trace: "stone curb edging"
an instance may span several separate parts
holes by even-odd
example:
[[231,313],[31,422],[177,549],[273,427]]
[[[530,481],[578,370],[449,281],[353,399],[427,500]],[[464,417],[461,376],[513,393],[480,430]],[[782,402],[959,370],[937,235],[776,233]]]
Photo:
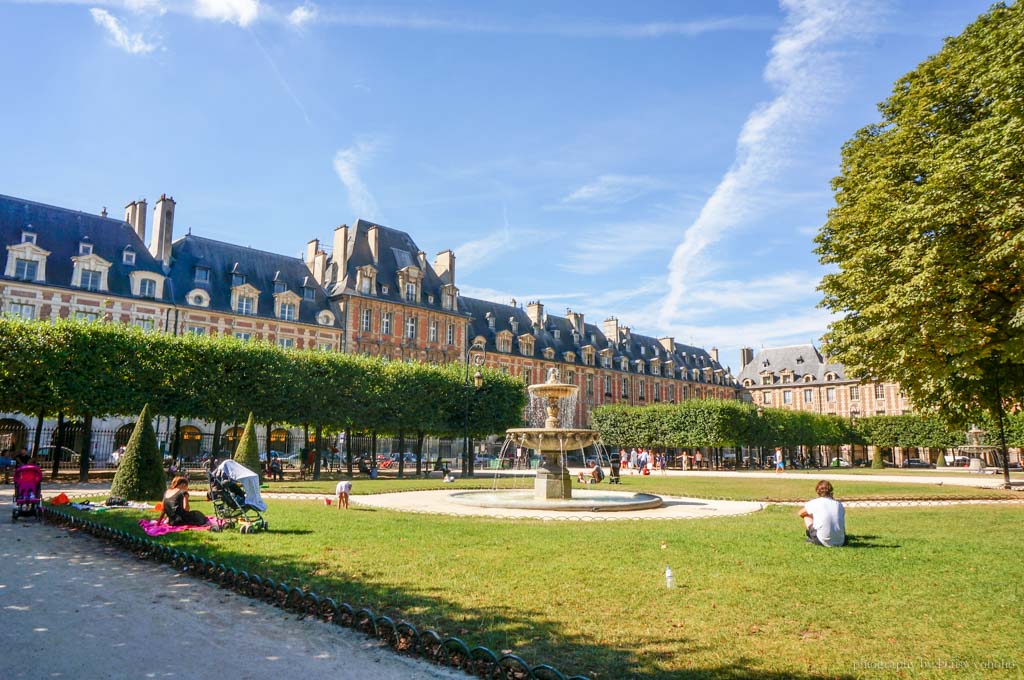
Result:
[[396,652],[417,657],[441,666],[457,669],[478,677],[502,680],[591,680],[585,675],[566,676],[549,664],[530,665],[515,654],[498,654],[484,646],[470,647],[458,637],[443,637],[432,629],[418,630],[414,624],[405,620],[396,621],[385,615],[377,616],[368,608],[357,609],[345,602],[337,603],[330,597],[322,598],[312,591],[275,582],[272,578],[250,573],[157,543],[148,537],[142,537],[64,512],[47,505],[40,505],[44,520],[57,525],[82,530],[95,537],[107,540],[143,559],[152,559],[199,578],[204,578],[222,587],[305,617],[314,617],[324,622],[348,627],[385,642]]

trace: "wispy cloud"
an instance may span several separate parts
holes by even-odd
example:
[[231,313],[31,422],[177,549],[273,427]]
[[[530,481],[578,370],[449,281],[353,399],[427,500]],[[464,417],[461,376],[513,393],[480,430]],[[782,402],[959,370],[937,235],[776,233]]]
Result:
[[668,248],[676,240],[675,227],[671,222],[627,222],[586,228],[582,238],[577,240],[568,251],[561,266],[563,270],[579,274],[598,274],[622,268],[636,268],[642,257],[648,254]]
[[261,8],[259,0],[194,0],[193,11],[197,17],[215,20],[227,23],[233,23],[241,27],[245,27],[256,21],[260,14]]
[[514,299],[518,305],[524,305],[528,302],[538,300],[544,303],[561,300],[571,300],[583,298],[586,294],[581,292],[540,293],[524,291],[513,293],[507,291],[485,287],[479,287],[460,283],[459,289],[462,296],[487,300],[504,304],[511,304]]
[[352,146],[337,151],[333,161],[334,169],[348,193],[349,205],[358,216],[373,220],[379,219],[378,210],[378,205],[375,198],[363,181],[361,174],[361,166],[373,159],[382,146],[381,138],[373,136],[362,136],[357,138]]
[[313,4],[305,4],[295,7],[287,16],[287,22],[294,27],[300,28],[317,19],[319,12],[318,7]]
[[600,209],[618,206],[631,202],[653,191],[667,188],[667,183],[654,177],[609,174],[600,176],[576,189],[560,200],[560,205],[565,207],[589,209]]
[[135,13],[142,14],[152,13],[162,15],[168,11],[159,0],[125,0],[125,8]]
[[686,305],[679,315],[683,317],[692,317],[728,310],[751,311],[791,306],[797,302],[817,295],[816,289],[820,281],[820,273],[791,272],[764,276],[749,280],[707,280],[688,291],[685,298]]
[[671,259],[667,280],[668,292],[660,309],[660,325],[668,327],[678,317],[703,252],[754,213],[753,204],[747,199],[774,178],[787,161],[794,138],[809,125],[840,85],[835,57],[829,50],[830,45],[863,28],[867,8],[863,4],[840,0],[781,0],[788,17],[774,39],[764,78],[779,91],[775,98],[750,114],[739,135],[734,163],[707,200],[696,219],[686,230]]
[[91,7],[90,12],[95,23],[105,29],[111,43],[130,54],[148,54],[157,48],[156,44],[148,41],[140,34],[131,34],[126,31],[117,18],[104,9]]

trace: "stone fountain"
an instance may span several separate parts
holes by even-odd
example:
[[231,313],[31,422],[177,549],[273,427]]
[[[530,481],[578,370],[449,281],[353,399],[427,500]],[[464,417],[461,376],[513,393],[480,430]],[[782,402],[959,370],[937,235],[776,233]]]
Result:
[[517,445],[538,451],[543,459],[538,469],[534,486],[534,498],[539,499],[570,499],[572,495],[571,475],[565,465],[565,452],[579,450],[591,445],[598,439],[597,433],[590,429],[560,428],[560,401],[576,394],[579,386],[558,382],[558,369],[550,368],[545,383],[529,385],[527,390],[533,395],[545,400],[546,417],[543,428],[515,428],[507,430],[508,437]]

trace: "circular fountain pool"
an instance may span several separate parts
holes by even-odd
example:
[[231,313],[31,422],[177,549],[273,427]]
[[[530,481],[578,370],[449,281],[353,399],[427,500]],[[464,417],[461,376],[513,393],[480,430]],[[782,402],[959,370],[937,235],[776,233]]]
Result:
[[533,489],[521,490],[473,491],[457,492],[450,495],[449,500],[454,503],[478,507],[560,511],[567,512],[610,512],[640,510],[660,507],[664,501],[658,496],[642,493],[618,492],[574,489],[571,498],[563,499],[553,499],[537,498]]

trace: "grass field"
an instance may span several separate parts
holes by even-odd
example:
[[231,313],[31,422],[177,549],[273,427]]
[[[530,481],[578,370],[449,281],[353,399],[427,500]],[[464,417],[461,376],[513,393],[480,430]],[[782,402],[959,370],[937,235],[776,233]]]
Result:
[[[814,496],[814,477],[806,480],[745,477],[741,475],[725,477],[683,476],[651,476],[645,477],[626,475],[622,479],[621,489],[649,492],[657,494],[735,500],[762,500],[793,501],[806,500]],[[904,483],[888,483],[865,481],[852,477],[849,481],[834,481],[837,498],[848,500],[879,499],[965,498],[979,499],[1024,498],[1023,492],[948,485]],[[454,485],[443,484],[440,480],[416,479],[356,479],[353,484],[353,495],[376,493],[447,488],[451,489],[532,487],[533,478],[509,479],[481,475],[471,479],[458,480]],[[269,483],[268,492],[300,492],[333,494],[336,482],[333,478],[319,481],[287,481]],[[609,490],[615,490],[615,485],[608,485]]]
[[[794,509],[775,506],[749,516],[674,522],[541,522],[428,516],[355,508],[346,512],[307,501],[270,500],[269,534],[183,532],[158,539],[232,565],[312,588],[321,594],[405,619],[500,651],[509,650],[533,662],[549,662],[567,674],[584,673],[596,679],[759,678],[953,677],[964,677],[1019,676],[1024,670],[1021,648],[1019,527],[1024,519],[1024,507],[990,506],[850,510],[847,517],[852,544],[844,549],[822,549],[804,543]],[[134,522],[142,513],[122,510],[95,518],[139,531]],[[665,589],[664,566],[673,566],[677,588]]]

